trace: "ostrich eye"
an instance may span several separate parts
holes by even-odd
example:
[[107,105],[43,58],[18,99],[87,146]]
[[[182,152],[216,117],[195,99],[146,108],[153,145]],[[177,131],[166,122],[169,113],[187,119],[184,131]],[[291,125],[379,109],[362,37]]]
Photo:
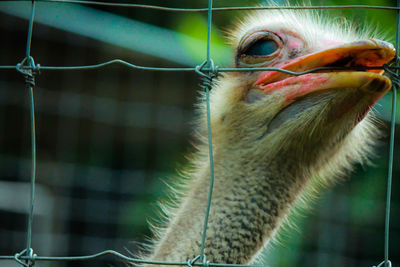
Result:
[[279,49],[279,45],[273,40],[269,39],[265,40],[266,39],[262,39],[257,41],[248,48],[244,53],[245,55],[254,56],[268,56],[272,54],[278,50]]
[[279,55],[283,44],[282,40],[275,33],[264,30],[260,30],[249,34],[244,36],[240,42],[237,52],[236,59],[236,66],[255,66],[264,65]]

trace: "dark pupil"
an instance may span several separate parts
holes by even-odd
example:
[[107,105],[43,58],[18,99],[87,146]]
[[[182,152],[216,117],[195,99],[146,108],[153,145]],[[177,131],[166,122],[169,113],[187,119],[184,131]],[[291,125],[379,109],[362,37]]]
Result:
[[272,40],[268,39],[262,39],[257,41],[248,48],[245,52],[246,55],[259,56],[264,56],[269,55],[275,52],[278,48],[278,46],[276,42]]

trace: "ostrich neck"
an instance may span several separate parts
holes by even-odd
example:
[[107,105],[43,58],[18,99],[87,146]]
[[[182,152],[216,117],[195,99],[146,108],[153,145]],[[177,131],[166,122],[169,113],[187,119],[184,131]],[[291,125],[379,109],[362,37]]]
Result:
[[[250,262],[253,257],[273,236],[301,188],[300,178],[292,175],[293,171],[283,167],[281,162],[268,161],[266,158],[248,155],[244,152],[240,155],[227,152],[216,151],[214,155],[215,163],[215,178],[205,248],[205,255],[210,262],[224,263],[243,264]],[[180,206],[170,220],[168,227],[162,232],[159,240],[156,244],[153,253],[150,257],[151,260],[171,261],[186,261],[199,255],[210,179],[210,170],[207,158],[203,158],[203,164],[199,166],[188,184],[189,193],[183,198]]]

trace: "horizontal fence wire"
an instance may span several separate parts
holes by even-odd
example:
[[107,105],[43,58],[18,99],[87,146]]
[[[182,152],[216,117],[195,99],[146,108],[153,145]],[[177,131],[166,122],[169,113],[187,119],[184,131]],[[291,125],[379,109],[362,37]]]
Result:
[[[18,253],[13,256],[0,256],[0,260],[23,260],[46,261],[85,261],[103,257],[108,255],[112,255],[118,257],[119,259],[128,261],[133,263],[140,264],[166,265],[188,266],[188,262],[178,262],[156,261],[143,260],[125,256],[124,254],[117,252],[113,250],[107,250],[95,254],[82,256],[75,256],[57,257],[35,256],[23,256]],[[212,263],[207,263],[207,266],[214,267],[266,267],[262,265],[256,265],[234,264]],[[197,262],[193,262],[189,265],[196,266],[204,266],[204,263]]]
[[[381,6],[359,5],[334,5],[332,6],[252,6],[230,7],[213,7],[210,9],[214,12],[215,11],[232,11],[255,10],[276,10],[280,9],[295,10],[295,9],[302,10],[310,10],[333,9],[369,9],[392,10],[400,10],[400,7]],[[89,5],[105,6],[118,7],[135,8],[152,9],[161,11],[182,12],[208,12],[209,8],[176,8],[153,5],[138,4],[128,3],[113,3],[101,1],[92,1],[70,0],[35,0],[41,2],[48,2],[71,3]],[[29,0],[22,0],[25,1],[31,1]]]
[[[43,70],[52,71],[69,71],[89,70],[100,69],[108,66],[121,64],[131,69],[138,70],[151,71],[174,72],[194,72],[198,71],[211,72],[232,72],[265,71],[275,71],[297,76],[325,70],[356,70],[360,71],[371,70],[395,70],[400,69],[400,67],[392,65],[393,63],[380,66],[370,67],[359,66],[347,67],[338,67],[334,66],[326,67],[318,67],[299,72],[297,72],[279,68],[267,67],[242,67],[236,68],[215,66],[214,68],[209,68],[202,64],[200,64],[194,67],[157,67],[143,66],[130,63],[121,59],[114,59],[99,64],[75,66],[41,66],[40,64],[28,66],[22,65],[20,62],[16,65],[0,65],[0,70],[30,70],[38,72]],[[388,72],[394,75],[394,73]]]
[[[400,5],[398,0],[397,7],[385,6],[355,5],[327,6],[257,6],[235,7],[212,7],[212,0],[208,0],[208,8],[176,8],[160,6],[128,3],[115,3],[96,1],[66,0],[24,0],[32,2],[32,6],[27,37],[26,56],[21,62],[15,65],[0,65],[0,71],[16,70],[24,75],[29,92],[31,117],[31,147],[32,157],[30,209],[28,218],[27,239],[27,245],[25,249],[13,255],[0,256],[0,260],[14,260],[24,266],[33,266],[36,261],[83,261],[95,259],[108,255],[112,255],[118,258],[132,263],[143,264],[188,266],[216,266],[246,267],[257,265],[211,263],[207,261],[204,252],[208,218],[210,210],[214,176],[213,175],[213,158],[210,119],[209,92],[212,80],[220,72],[275,71],[297,76],[320,71],[333,70],[384,70],[389,74],[393,84],[393,90],[389,153],[387,195],[385,217],[385,230],[384,261],[377,266],[392,266],[389,257],[389,235],[390,201],[393,165],[394,143],[396,91],[400,87],[399,74],[400,69],[398,56],[399,42]],[[158,71],[195,72],[205,78],[202,88],[206,91],[206,96],[210,167],[210,184],[202,238],[200,255],[186,262],[173,262],[144,260],[126,256],[113,250],[107,250],[92,255],[60,257],[40,256],[34,254],[31,245],[33,211],[34,207],[36,156],[34,105],[33,91],[35,75],[43,71],[67,71],[72,70],[76,71],[100,69],[114,64],[119,64],[135,70]],[[295,72],[283,69],[266,67],[244,68],[226,68],[215,66],[210,56],[211,32],[211,24],[212,12],[219,11],[262,10],[275,10],[278,9],[302,10],[329,9],[366,9],[397,10],[396,39],[396,56],[392,63],[377,67],[319,67],[300,72]],[[116,59],[92,65],[72,66],[43,66],[36,64],[30,54],[30,50],[35,10],[35,2],[52,2],[104,6],[151,9],[155,10],[177,12],[208,12],[207,27],[207,54],[204,62],[196,66],[179,68],[142,66],[130,63],[121,59]]]

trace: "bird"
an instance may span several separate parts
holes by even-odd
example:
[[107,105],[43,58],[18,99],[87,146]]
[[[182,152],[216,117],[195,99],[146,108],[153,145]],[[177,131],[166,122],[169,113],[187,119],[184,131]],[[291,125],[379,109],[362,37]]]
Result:
[[[337,68],[329,70],[325,69],[299,75],[293,75],[275,70],[263,70],[220,73],[213,81],[209,97],[214,167],[214,182],[204,250],[204,254],[209,262],[229,264],[248,264],[253,262],[262,249],[272,242],[286,223],[290,212],[326,185],[333,184],[351,171],[355,164],[367,162],[380,133],[379,125],[372,109],[376,102],[391,89],[391,82],[382,69],[365,69],[365,67],[380,67],[391,62],[397,52],[391,43],[381,40],[379,31],[357,27],[350,23],[331,19],[315,11],[287,10],[261,10],[249,14],[238,21],[228,38],[234,52],[234,64],[236,68],[270,67],[295,72],[302,72],[321,67]],[[179,198],[165,209],[167,220],[156,229],[151,250],[145,259],[153,261],[185,262],[199,256],[210,180],[210,164],[208,150],[206,97],[201,95],[198,105],[198,119],[195,124],[196,152],[191,157],[188,169],[181,175],[184,182],[172,189]],[[344,67],[354,67],[346,71]]]

